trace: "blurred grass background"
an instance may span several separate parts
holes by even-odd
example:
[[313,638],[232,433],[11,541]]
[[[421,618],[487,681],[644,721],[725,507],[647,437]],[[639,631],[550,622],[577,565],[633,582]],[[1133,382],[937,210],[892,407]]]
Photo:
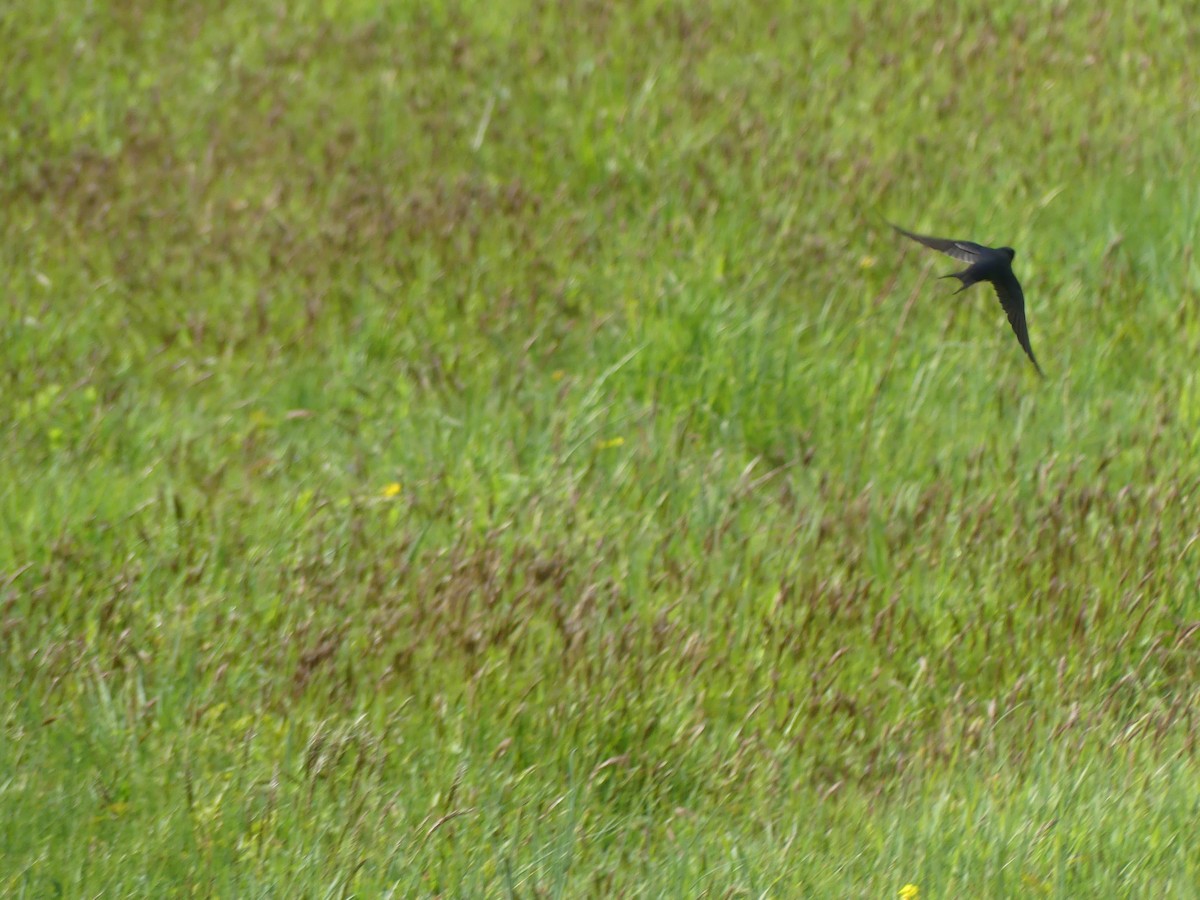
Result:
[[[1192,894],[1200,869],[1189,838],[1196,817],[1198,316],[1195,23],[1185,4],[1102,11],[1064,2],[800,4],[521,2],[486,4],[16,2],[0,10],[0,269],[4,274],[0,409],[8,477],[0,492],[0,887],[12,895],[889,896],[910,882],[926,896]],[[955,298],[932,278],[957,266],[895,237],[883,217],[918,230],[1016,247],[1034,348],[1049,377],[1039,383],[986,286]]]

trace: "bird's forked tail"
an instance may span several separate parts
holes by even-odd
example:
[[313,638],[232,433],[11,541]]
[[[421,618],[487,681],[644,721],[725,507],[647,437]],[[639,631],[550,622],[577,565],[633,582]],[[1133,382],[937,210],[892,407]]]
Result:
[[939,280],[949,278],[958,278],[962,284],[960,288],[953,292],[952,296],[965,290],[974,284],[975,280],[968,279],[966,271],[957,273],[951,273],[943,276],[939,276]]

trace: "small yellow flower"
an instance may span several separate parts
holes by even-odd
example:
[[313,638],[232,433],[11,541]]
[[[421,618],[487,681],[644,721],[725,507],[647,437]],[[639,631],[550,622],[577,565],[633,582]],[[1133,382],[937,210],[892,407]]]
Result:
[[598,445],[600,449],[610,449],[622,446],[625,442],[624,438],[619,436],[602,441]]
[[899,890],[899,897],[903,900],[918,900],[919,896],[919,889],[917,885],[912,883],[907,883]]
[[[866,269],[873,268],[876,264],[876,257],[869,255],[865,255],[860,258],[859,265],[861,269]],[[912,885],[906,885],[906,887],[910,887]]]
[[386,498],[393,498],[399,495],[402,490],[401,484],[397,482],[392,482],[385,486],[382,491],[382,496]]
[[559,369],[560,370],[554,370],[551,374],[552,380],[556,382],[561,381],[565,374],[563,370]]

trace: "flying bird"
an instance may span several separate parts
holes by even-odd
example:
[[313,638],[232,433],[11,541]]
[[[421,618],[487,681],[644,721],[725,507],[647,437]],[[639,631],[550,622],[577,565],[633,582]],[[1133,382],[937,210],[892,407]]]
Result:
[[1016,252],[1010,247],[991,248],[970,241],[946,239],[913,233],[888,222],[897,232],[919,243],[969,264],[965,270],[940,277],[959,279],[962,285],[954,294],[959,293],[976,283],[986,281],[991,283],[1006,314],[1019,343],[1033,364],[1039,375],[1045,377],[1031,349],[1025,315],[1024,295],[1020,284],[1013,272],[1011,264]]

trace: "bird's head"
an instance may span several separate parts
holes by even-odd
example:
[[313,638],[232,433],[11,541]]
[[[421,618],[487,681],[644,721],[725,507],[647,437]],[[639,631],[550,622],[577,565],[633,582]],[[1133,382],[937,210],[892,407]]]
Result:
[[1015,252],[1012,248],[1008,247],[999,247],[999,252],[1005,256],[1008,260],[1011,263],[1015,256]]

